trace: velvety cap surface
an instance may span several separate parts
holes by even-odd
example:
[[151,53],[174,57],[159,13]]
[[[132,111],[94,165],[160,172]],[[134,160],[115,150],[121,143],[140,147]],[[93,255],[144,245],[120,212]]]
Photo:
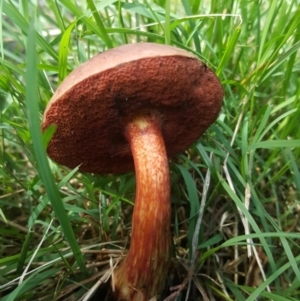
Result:
[[51,99],[44,113],[42,126],[43,130],[53,123],[57,126],[57,130],[50,142],[47,151],[50,157],[55,161],[63,165],[73,168],[80,165],[80,171],[99,173],[120,173],[133,170],[134,166],[129,145],[124,135],[125,122],[131,117],[148,111],[156,112],[159,117],[163,136],[169,156],[177,154],[185,149],[202,135],[205,130],[214,122],[217,117],[222,104],[223,91],[219,81],[215,74],[195,56],[188,52],[174,47],[149,43],[140,43],[125,45],[109,50],[98,55],[76,69],[65,79]]

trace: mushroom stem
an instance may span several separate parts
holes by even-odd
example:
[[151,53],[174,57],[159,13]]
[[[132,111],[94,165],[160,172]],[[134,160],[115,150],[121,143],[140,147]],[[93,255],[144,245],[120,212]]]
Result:
[[160,294],[164,286],[171,257],[170,250],[171,245],[170,226],[170,185],[168,159],[163,138],[161,132],[159,118],[154,114],[145,114],[132,119],[126,126],[126,137],[129,142],[134,160],[136,179],[136,196],[132,222],[132,231],[130,248],[126,257],[114,274],[116,296],[118,300],[145,301]]

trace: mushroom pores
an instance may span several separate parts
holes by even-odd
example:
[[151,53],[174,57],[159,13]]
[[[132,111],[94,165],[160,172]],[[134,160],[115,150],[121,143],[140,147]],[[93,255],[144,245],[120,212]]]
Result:
[[74,70],[62,83],[49,102],[45,111],[42,125],[43,130],[51,124],[57,125],[57,130],[48,146],[48,154],[56,162],[71,168],[79,167],[81,171],[101,174],[114,173],[122,173],[135,169],[128,141],[124,136],[124,121],[140,112],[147,111],[155,111],[160,117],[161,129],[169,158],[184,150],[200,137],[208,127],[217,117],[222,104],[223,91],[219,81],[213,72],[194,55],[181,49],[170,46],[151,43],[139,43],[121,46],[99,54]]

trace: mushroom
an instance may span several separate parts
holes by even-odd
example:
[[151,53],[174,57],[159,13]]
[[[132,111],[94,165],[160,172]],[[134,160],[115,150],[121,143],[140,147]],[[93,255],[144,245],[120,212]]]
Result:
[[79,167],[80,171],[100,174],[129,172],[135,168],[136,180],[136,195],[133,216],[130,248],[125,258],[116,269],[113,276],[116,300],[144,301],[159,295],[164,286],[171,257],[170,215],[171,211],[168,157],[178,154],[196,141],[217,117],[222,104],[223,92],[220,82],[214,73],[192,53],[175,47],[151,43],[136,43],[114,48],[97,55],[73,71],[61,84],[49,102],[43,116],[42,127],[44,131],[51,123],[56,125],[57,129],[50,142],[47,149],[48,154],[54,161],[71,168]]

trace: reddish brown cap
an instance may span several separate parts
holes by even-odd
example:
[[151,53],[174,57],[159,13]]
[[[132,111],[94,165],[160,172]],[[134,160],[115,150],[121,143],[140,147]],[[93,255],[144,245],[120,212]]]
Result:
[[80,170],[85,172],[104,173],[120,173],[133,170],[134,166],[130,148],[124,134],[124,120],[142,112],[155,111],[160,117],[161,128],[169,157],[177,154],[186,148],[201,136],[206,129],[216,120],[222,104],[223,92],[220,82],[214,73],[194,55],[184,50],[169,46],[151,43],[140,43],[121,46],[97,55],[76,69],[64,80],[51,99],[44,113],[42,126],[43,130],[52,124],[57,125],[57,129],[48,146],[47,152],[53,160],[63,165],[73,168],[80,165]]

